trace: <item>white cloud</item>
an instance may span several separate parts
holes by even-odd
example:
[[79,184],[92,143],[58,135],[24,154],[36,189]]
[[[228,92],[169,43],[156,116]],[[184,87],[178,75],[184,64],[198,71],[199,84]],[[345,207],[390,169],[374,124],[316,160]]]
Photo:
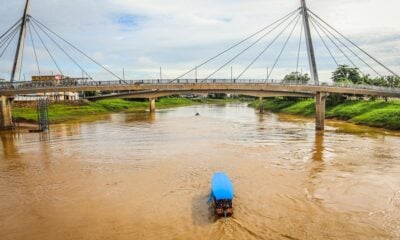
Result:
[[[57,0],[48,1],[42,0],[31,1],[31,14],[89,54],[118,73],[124,67],[129,77],[142,78],[153,78],[158,76],[159,66],[163,67],[164,76],[174,77],[262,27],[267,25],[289,12],[299,7],[299,0],[221,0],[217,1],[205,0],[163,0],[71,0],[67,1]],[[310,9],[346,35],[353,39],[369,52],[390,66],[396,71],[400,73],[400,35],[399,14],[400,2],[396,0],[309,0],[308,5]],[[1,0],[0,5],[0,14],[4,21],[0,21],[0,32],[4,30],[19,18],[25,1],[9,1]],[[296,40],[292,40],[278,65],[273,77],[280,78],[288,71],[295,68],[297,55]],[[261,77],[265,75],[264,70],[268,64],[270,68],[280,49],[280,44],[276,44],[268,53],[257,62],[246,77]],[[328,78],[334,67],[325,49],[321,47],[316,49],[319,56],[320,72],[323,78]],[[230,65],[234,65],[235,73],[246,66],[262,47],[260,46],[247,55],[223,69],[224,74],[230,77]],[[106,79],[112,77],[89,63],[86,58],[76,57],[80,64],[93,71],[95,76]],[[65,68],[74,69],[73,75],[81,72],[58,50],[57,57]],[[229,56],[199,70],[201,75],[210,72],[229,58]],[[0,60],[0,77],[7,75],[4,61]],[[51,61],[47,61],[46,69],[52,69]],[[33,74],[34,70],[26,68],[26,74]],[[121,22],[118,17],[129,16]],[[40,56],[45,59],[46,54],[41,51]],[[307,69],[306,63],[302,62],[302,67]],[[137,18],[141,18],[137,23],[132,24]],[[320,44],[315,36],[316,45]],[[79,56],[70,49],[74,56]],[[12,59],[12,54],[7,55]]]

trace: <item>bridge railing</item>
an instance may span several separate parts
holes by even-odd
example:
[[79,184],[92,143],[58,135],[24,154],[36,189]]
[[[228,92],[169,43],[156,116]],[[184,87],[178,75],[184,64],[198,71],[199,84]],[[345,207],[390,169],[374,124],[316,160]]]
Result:
[[[117,86],[158,84],[162,85],[181,84],[253,84],[276,85],[295,85],[316,86],[313,82],[307,82],[299,80],[295,81],[291,81],[274,79],[267,80],[263,79],[209,79],[205,81],[200,79],[181,79],[177,80],[167,79],[132,80],[122,80],[102,81],[98,81],[86,79],[69,79],[67,80],[41,81],[34,81],[16,82],[12,83],[8,82],[4,82],[0,83],[0,90],[16,90],[29,89],[52,88],[86,87],[97,86]],[[357,89],[362,89],[378,91],[391,92],[400,93],[400,88],[357,84],[341,83],[332,83],[322,82],[317,86],[332,87],[350,88]]]

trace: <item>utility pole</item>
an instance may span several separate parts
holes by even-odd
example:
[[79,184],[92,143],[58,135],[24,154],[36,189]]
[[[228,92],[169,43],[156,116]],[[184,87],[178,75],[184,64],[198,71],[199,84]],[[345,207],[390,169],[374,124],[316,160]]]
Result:
[[312,40],[309,22],[309,18],[308,11],[306,4],[306,0],[299,0],[301,1],[302,11],[303,21],[304,25],[306,42],[307,46],[309,62],[310,66],[311,79],[313,80],[316,85],[319,85],[319,79],[318,75],[317,66],[315,58],[315,54]]
[[198,77],[197,66],[195,69],[195,83],[199,82],[198,81]]
[[23,49],[23,45],[25,40],[26,30],[26,26],[27,18],[29,7],[29,1],[31,0],[26,0],[26,2],[24,10],[24,15],[23,15],[21,24],[19,36],[18,43],[15,55],[11,77],[10,81],[13,82],[14,82],[15,78],[15,74],[17,70],[18,66],[19,62],[20,64],[20,59],[21,53],[22,55],[21,49]]
[[231,82],[233,82],[233,67],[231,65]]

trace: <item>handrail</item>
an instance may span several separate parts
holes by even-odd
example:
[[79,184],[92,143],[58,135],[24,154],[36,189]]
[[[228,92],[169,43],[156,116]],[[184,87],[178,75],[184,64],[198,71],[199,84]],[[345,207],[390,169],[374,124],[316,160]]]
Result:
[[265,79],[242,79],[238,80],[232,79],[209,79],[206,81],[200,83],[201,80],[191,79],[181,79],[171,83],[170,79],[127,80],[99,81],[84,79],[69,79],[65,80],[43,81],[35,81],[13,82],[14,83],[6,82],[0,83],[0,91],[15,90],[24,90],[46,88],[90,87],[95,86],[118,86],[141,85],[174,85],[197,84],[203,85],[210,84],[250,84],[263,85],[304,86],[314,86],[327,87],[331,88],[336,87],[351,89],[361,89],[377,91],[400,93],[400,88],[368,85],[341,83],[332,83],[322,82],[316,86],[314,83],[307,83],[302,81],[272,80],[265,81]]

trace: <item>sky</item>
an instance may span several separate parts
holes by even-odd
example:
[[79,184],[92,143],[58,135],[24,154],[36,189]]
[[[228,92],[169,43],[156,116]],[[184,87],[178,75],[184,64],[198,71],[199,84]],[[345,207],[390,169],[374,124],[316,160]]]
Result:
[[[300,0],[168,0],[67,0],[30,0],[30,14],[35,18],[121,77],[124,67],[126,79],[158,79],[162,67],[162,78],[175,78],[183,73],[299,7]],[[400,13],[400,2],[396,0],[307,0],[310,9],[365,50],[400,75]],[[299,67],[297,61],[301,28],[300,20],[274,68],[274,64],[295,22],[258,59],[241,78],[266,78],[268,70],[272,79],[281,79],[288,73],[295,71],[309,72],[305,42],[303,36],[299,57]],[[239,75],[279,32],[277,29],[213,76],[220,78],[228,78]],[[21,17],[26,0],[0,0],[0,33],[4,32]],[[313,37],[321,81],[330,81],[331,73],[336,66],[315,30],[311,29]],[[114,77],[60,41],[60,44],[89,75],[100,80],[114,80]],[[43,34],[43,40],[65,75],[77,77],[82,75],[81,70]],[[198,78],[205,78],[258,38],[256,37],[197,70]],[[32,29],[32,36],[42,75],[57,73],[57,69],[37,36]],[[27,33],[21,79],[30,80],[30,76],[38,73],[31,39]],[[0,78],[9,79],[12,62],[17,40],[15,38],[0,60]],[[351,64],[329,39],[324,38],[339,64]],[[347,55],[364,74],[377,75],[361,61],[344,48]],[[382,75],[388,75],[386,71],[363,55],[361,59],[365,61]],[[184,77],[194,78],[196,73],[192,72]]]

